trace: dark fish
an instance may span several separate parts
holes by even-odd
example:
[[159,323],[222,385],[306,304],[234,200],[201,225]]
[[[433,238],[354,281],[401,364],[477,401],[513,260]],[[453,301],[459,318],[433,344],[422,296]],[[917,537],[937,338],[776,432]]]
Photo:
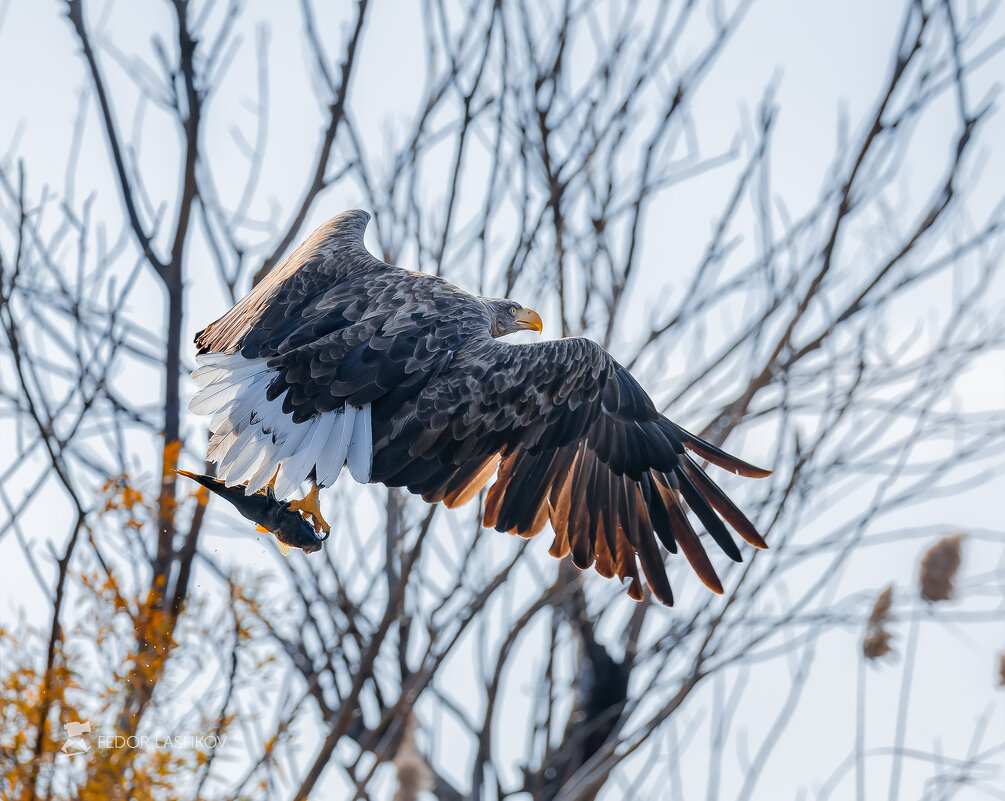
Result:
[[289,502],[279,500],[273,493],[270,487],[251,495],[246,495],[242,486],[229,487],[219,479],[182,470],[176,472],[197,482],[233,505],[241,515],[255,523],[263,530],[272,533],[284,545],[301,549],[306,553],[319,551],[328,535],[318,536],[311,525],[300,513],[290,508]]

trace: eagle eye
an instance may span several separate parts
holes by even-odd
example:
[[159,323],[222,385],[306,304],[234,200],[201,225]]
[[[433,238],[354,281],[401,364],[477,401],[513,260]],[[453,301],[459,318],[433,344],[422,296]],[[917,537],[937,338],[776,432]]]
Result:
[[509,310],[510,315],[515,317],[517,314],[518,310],[517,306],[511,306],[510,305]]

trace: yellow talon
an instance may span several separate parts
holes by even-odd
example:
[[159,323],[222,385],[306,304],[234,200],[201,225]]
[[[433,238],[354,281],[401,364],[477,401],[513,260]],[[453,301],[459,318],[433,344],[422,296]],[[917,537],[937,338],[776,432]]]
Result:
[[319,499],[319,488],[317,484],[312,482],[312,490],[302,499],[290,501],[290,508],[303,514],[313,526],[316,532],[321,532],[322,530],[326,533],[330,532],[330,526],[321,514]]

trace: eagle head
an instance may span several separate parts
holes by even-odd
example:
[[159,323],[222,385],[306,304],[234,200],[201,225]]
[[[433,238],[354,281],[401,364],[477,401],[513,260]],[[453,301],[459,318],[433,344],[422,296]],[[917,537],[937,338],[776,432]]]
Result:
[[527,309],[517,302],[507,299],[479,298],[487,310],[490,326],[490,333],[492,337],[499,337],[522,330],[529,329],[541,332],[543,328],[543,321],[537,312]]

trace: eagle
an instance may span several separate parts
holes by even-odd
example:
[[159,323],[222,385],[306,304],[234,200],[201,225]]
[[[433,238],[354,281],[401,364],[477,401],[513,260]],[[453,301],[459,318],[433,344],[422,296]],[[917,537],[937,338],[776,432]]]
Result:
[[371,215],[354,209],[324,223],[229,311],[195,336],[197,369],[192,374],[201,387],[190,403],[191,412],[211,416],[207,461],[216,464],[218,479],[251,495],[267,489],[282,500],[310,481],[311,491],[289,503],[319,531],[331,530],[321,513],[318,491],[333,484],[345,468],[356,482],[402,487],[430,502],[456,507],[471,500],[495,477],[484,498],[483,526],[529,538],[550,525],[555,537],[549,552],[608,578],[618,576],[636,601],[643,599],[642,575],[656,600],[672,606],[673,596],[660,545],[673,554],[680,550],[704,584],[718,594],[723,587],[689,517],[689,509],[728,558],[741,562],[741,552],[725,524],[756,549],[768,547],[753,524],[704,471],[699,460],[750,478],[771,474],[727,453],[664,417],[634,377],[598,344],[582,336],[530,343],[509,343],[499,338],[521,330],[543,331],[541,316],[513,300],[475,296],[439,277],[386,264],[366,251],[363,235]]

